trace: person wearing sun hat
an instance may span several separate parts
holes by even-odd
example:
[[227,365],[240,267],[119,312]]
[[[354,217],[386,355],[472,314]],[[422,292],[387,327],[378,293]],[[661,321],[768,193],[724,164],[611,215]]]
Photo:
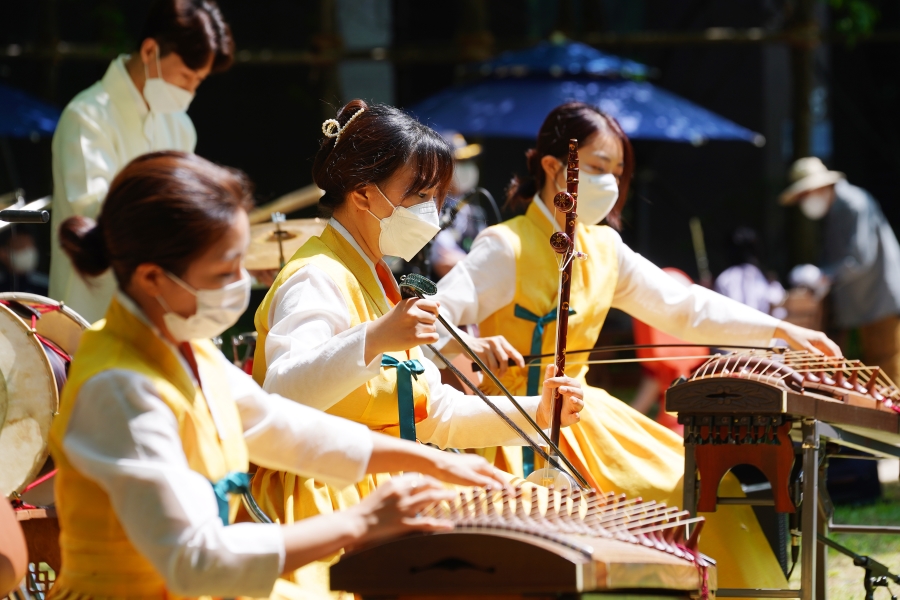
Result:
[[876,200],[865,190],[849,183],[843,173],[829,170],[818,157],[809,157],[796,160],[789,173],[790,186],[780,195],[780,203],[787,206],[798,204],[802,213],[811,220],[825,219],[821,265],[823,273],[831,280],[835,323],[843,329],[859,328],[864,363],[881,368],[895,382],[900,381],[900,244]]

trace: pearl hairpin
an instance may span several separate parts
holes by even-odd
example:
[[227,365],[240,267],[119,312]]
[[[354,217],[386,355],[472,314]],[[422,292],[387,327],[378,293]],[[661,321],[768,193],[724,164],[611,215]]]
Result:
[[323,122],[322,127],[322,132],[326,137],[335,139],[335,146],[339,141],[342,133],[358,116],[364,112],[365,108],[360,108],[342,127],[336,119],[329,119]]

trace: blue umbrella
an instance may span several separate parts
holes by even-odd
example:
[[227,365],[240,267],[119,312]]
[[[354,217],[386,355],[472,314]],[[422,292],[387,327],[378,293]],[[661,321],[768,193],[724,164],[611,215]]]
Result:
[[510,137],[535,139],[543,120],[554,107],[569,101],[579,101],[595,105],[617,119],[631,139],[663,140],[701,144],[709,140],[744,140],[760,146],[765,143],[762,136],[672,93],[646,82],[578,77],[553,78],[528,77],[522,78],[485,79],[471,84],[448,89],[412,107],[411,111],[423,122],[439,130],[454,130],[466,135],[492,137]]
[[568,75],[584,75],[610,77],[643,78],[649,74],[649,68],[643,64],[616,56],[604,53],[590,46],[575,42],[557,43],[543,42],[527,50],[503,53],[496,58],[482,63],[475,68],[477,72],[485,76],[493,75],[499,77],[512,76],[516,77],[542,75],[557,77]]
[[10,87],[0,83],[0,137],[24,138],[51,135],[54,131],[61,114],[60,110],[49,104],[32,97],[23,91]]

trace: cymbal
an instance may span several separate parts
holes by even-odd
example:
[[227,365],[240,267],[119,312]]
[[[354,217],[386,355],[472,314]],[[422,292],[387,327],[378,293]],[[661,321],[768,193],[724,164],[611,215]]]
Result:
[[245,262],[245,268],[249,270],[270,270],[282,268],[278,241],[280,236],[284,260],[290,260],[291,256],[308,240],[312,237],[321,234],[327,224],[327,220],[317,219],[300,219],[288,220],[277,223],[268,222],[251,226],[251,239]]

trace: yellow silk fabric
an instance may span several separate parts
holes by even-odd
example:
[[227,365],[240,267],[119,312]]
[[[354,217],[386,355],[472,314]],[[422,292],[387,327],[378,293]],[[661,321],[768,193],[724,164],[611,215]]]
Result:
[[[587,365],[572,365],[567,374],[580,380],[585,390],[585,406],[579,424],[562,430],[560,445],[562,451],[597,489],[616,492],[678,506],[682,505],[683,461],[683,439],[600,389],[586,385]],[[515,317],[513,311],[516,303],[540,316],[556,307],[559,276],[555,253],[549,245],[549,238],[555,229],[533,203],[525,214],[493,227],[511,244],[516,256],[517,283],[513,302],[487,318],[479,327],[482,336],[503,335],[524,355],[530,353],[533,324]],[[718,584],[723,587],[786,588],[786,580],[751,508],[743,506],[721,506],[716,513],[703,514],[708,519],[701,537],[701,550],[718,561]],[[595,343],[611,303],[618,280],[617,259],[613,234],[607,227],[578,224],[576,232],[577,249],[588,254],[587,260],[574,262],[570,307],[576,314],[569,317],[567,348],[591,348]],[[503,382],[514,395],[526,393],[527,369],[511,368]],[[504,448],[495,465],[509,466],[521,463],[519,448]],[[729,474],[722,482],[720,495],[743,496],[738,480]],[[555,323],[546,327],[543,339],[543,353],[555,352]],[[583,356],[569,355],[568,361],[578,362]],[[487,392],[496,393],[490,386],[485,386]]]
[[[66,459],[62,443],[80,388],[90,378],[107,369],[126,369],[147,377],[175,416],[189,466],[212,482],[218,481],[230,471],[247,471],[248,457],[239,412],[230,394],[225,374],[204,377],[205,391],[197,387],[170,348],[139,319],[113,299],[105,318],[86,331],[72,363],[68,381],[61,396],[60,413],[53,422],[50,438],[50,450],[58,470],[55,487],[61,536],[62,570],[51,592],[51,598],[113,598],[148,599],[171,598],[164,581],[154,568],[130,543],[112,507],[108,496],[97,484],[83,476]],[[220,351],[209,341],[194,341],[192,345],[201,374],[221,372],[221,365],[215,357]],[[213,420],[207,403],[214,404],[222,437]],[[238,498],[232,498],[232,516],[237,508]]]
[[[255,321],[258,334],[253,375],[260,384],[264,383],[266,370],[265,342],[268,331],[268,317],[273,299],[280,285],[305,265],[314,265],[329,275],[341,291],[349,310],[351,326],[374,320],[388,312],[390,308],[373,273],[366,262],[340,233],[328,226],[320,237],[314,237],[302,246],[282,270],[257,311]],[[356,504],[378,485],[390,478],[388,474],[371,475],[358,484],[339,490],[317,481],[287,473],[260,469],[252,481],[252,492],[263,510],[271,518],[281,523],[289,523],[320,514],[327,514]],[[396,369],[382,368],[381,373],[330,408],[327,412],[365,425],[372,430],[399,437],[399,420]],[[289,579],[303,590],[302,598],[340,598],[353,596],[329,592],[328,567],[338,558],[337,554],[297,570]],[[429,408],[429,390],[425,378],[421,376],[412,380],[416,423],[427,417]],[[420,349],[414,348],[408,352],[385,353],[400,361],[421,358]]]

